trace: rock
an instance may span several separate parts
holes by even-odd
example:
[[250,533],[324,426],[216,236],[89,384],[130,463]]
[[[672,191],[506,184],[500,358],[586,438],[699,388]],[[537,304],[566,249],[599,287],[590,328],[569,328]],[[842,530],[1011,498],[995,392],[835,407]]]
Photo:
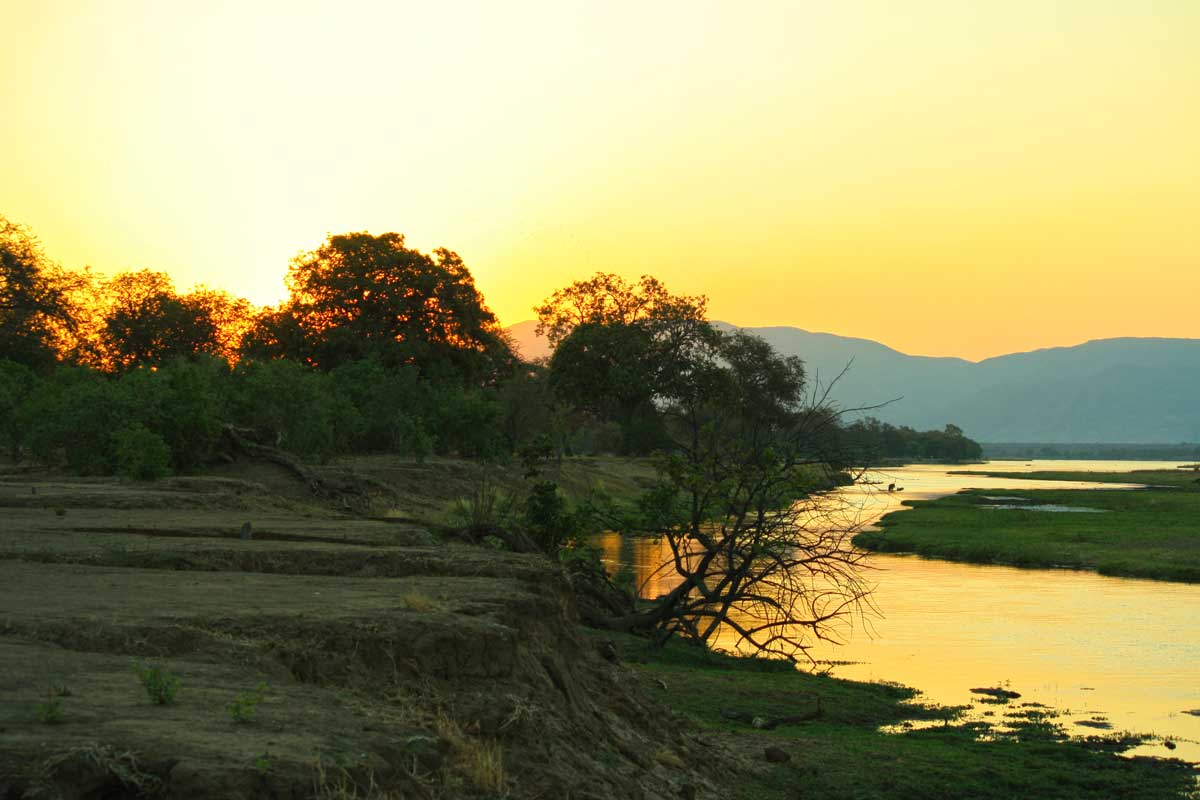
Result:
[[1165,747],[1169,750],[1176,750],[1176,744],[1171,740],[1165,740],[1163,743]]
[[787,763],[790,759],[790,754],[776,746],[767,746],[764,751],[765,758],[768,762],[775,763]]
[[753,728],[760,729],[767,725],[767,721],[762,717],[756,716],[750,721]]
[[604,659],[612,663],[619,663],[619,656],[615,646],[612,641],[605,640],[599,644],[598,648],[601,655]]

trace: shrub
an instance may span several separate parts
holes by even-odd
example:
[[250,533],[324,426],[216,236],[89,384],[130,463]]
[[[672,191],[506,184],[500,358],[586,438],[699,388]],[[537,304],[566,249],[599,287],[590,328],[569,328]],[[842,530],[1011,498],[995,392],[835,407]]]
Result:
[[172,702],[180,686],[179,678],[163,666],[149,666],[143,665],[136,668],[138,677],[152,703],[159,705],[165,705]]
[[140,425],[130,425],[117,432],[114,437],[116,454],[117,472],[120,476],[142,480],[156,480],[169,474],[169,469],[171,453],[169,448],[161,436]]
[[545,553],[552,554],[557,553],[562,544],[578,532],[580,524],[576,516],[568,511],[565,499],[559,494],[557,484],[552,481],[538,481],[533,486],[525,502],[524,513],[524,523],[532,538]]
[[256,715],[258,707],[265,698],[267,687],[266,682],[260,682],[254,690],[238,693],[228,706],[228,710],[233,720],[238,723],[245,724],[252,722]]

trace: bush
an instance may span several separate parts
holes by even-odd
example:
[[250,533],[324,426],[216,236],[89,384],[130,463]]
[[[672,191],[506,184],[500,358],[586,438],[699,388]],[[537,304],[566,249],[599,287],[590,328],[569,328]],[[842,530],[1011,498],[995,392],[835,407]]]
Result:
[[555,554],[566,540],[576,535],[580,527],[579,521],[576,516],[568,511],[565,499],[559,494],[557,484],[552,481],[540,481],[534,484],[525,502],[524,515],[524,523],[531,537],[546,554]]
[[239,365],[234,374],[233,413],[237,424],[253,428],[268,438],[277,438],[280,447],[299,456],[324,460],[345,449],[350,438],[348,429],[359,426],[358,415],[352,404],[333,390],[329,376],[316,372],[304,364],[290,361],[265,361]]
[[260,682],[254,690],[239,693],[228,706],[228,710],[233,720],[240,724],[247,724],[253,722],[256,716],[258,707],[265,698],[267,687],[266,682]]
[[163,666],[149,666],[143,665],[136,668],[137,675],[151,702],[158,705],[165,705],[172,702],[180,686],[179,678]]
[[117,472],[120,476],[141,480],[156,480],[170,474],[170,449],[161,436],[140,425],[130,425],[117,432],[114,437],[116,454]]

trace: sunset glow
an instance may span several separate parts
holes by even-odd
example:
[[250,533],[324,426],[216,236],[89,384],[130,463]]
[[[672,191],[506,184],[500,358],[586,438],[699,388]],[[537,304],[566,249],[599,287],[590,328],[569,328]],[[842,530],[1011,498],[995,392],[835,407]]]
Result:
[[1200,337],[1200,5],[1190,0],[1015,2],[684,3],[215,3],[50,0],[6,3],[0,65],[0,214],[31,226],[55,260],[108,272],[146,268],[169,272],[181,288],[202,282],[268,304],[282,298],[288,260],[334,233],[398,231],[422,251],[444,246],[461,254],[491,308],[506,325],[530,318],[532,306],[557,288],[599,270],[660,277],[675,292],[709,295],[711,317],[743,325],[789,325],[875,339],[907,352],[973,358],[1112,336]]

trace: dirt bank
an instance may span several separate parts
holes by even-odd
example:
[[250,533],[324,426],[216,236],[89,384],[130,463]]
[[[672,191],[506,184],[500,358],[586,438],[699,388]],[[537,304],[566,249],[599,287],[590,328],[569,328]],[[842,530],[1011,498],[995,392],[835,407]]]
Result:
[[[699,740],[688,725],[649,697],[632,671],[602,658],[594,643],[580,636],[569,589],[556,565],[542,559],[444,543],[422,526],[348,517],[309,499],[245,477],[182,480],[149,486],[10,475],[0,485],[0,798],[21,797],[565,797],[582,798],[710,796],[724,755]],[[179,681],[171,703],[154,705],[136,672],[153,665]]]

